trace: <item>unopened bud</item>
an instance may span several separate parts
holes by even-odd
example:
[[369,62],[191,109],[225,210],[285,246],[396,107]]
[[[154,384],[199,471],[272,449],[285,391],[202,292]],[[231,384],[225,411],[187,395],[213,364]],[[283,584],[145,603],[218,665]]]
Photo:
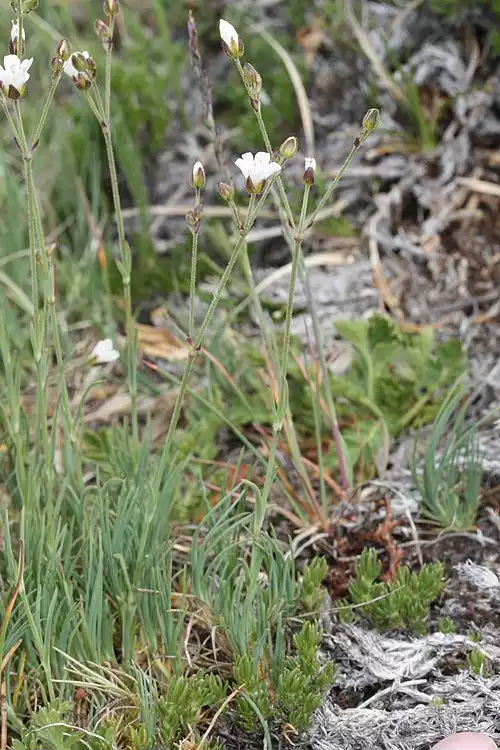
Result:
[[243,42],[240,38],[235,28],[225,20],[221,19],[219,23],[219,28],[221,39],[221,43],[224,51],[227,56],[233,59],[242,57],[244,50]]
[[315,181],[316,160],[313,158],[306,158],[305,161],[303,177],[303,184],[310,186],[314,185]]
[[60,58],[56,56],[52,58],[51,62],[51,66],[52,74],[53,78],[57,78],[58,75],[62,72],[64,64],[64,61]]
[[79,72],[86,72],[88,68],[88,63],[89,57],[80,52],[74,52],[71,57],[71,61],[75,69]]
[[202,204],[198,204],[192,209],[187,212],[186,218],[188,226],[192,234],[198,234],[200,227],[201,216],[203,208]]
[[22,57],[24,53],[25,44],[24,43],[26,37],[24,27],[22,34],[22,40],[20,43],[19,36],[19,25],[17,21],[12,23],[11,36],[8,47],[10,55],[17,55],[18,57]]
[[219,182],[217,187],[219,193],[221,197],[224,201],[229,202],[234,199],[234,188],[228,184],[223,182]]
[[22,13],[27,14],[38,7],[39,3],[39,0],[23,0],[22,5]]
[[108,44],[111,39],[111,31],[109,27],[105,22],[100,19],[96,19],[94,26],[94,31],[98,37],[105,45]]
[[116,16],[119,12],[119,4],[118,0],[104,0],[103,9],[105,15],[109,17]]
[[298,141],[295,136],[291,136],[284,141],[279,148],[279,153],[283,158],[288,159],[294,156],[298,149]]
[[59,41],[59,42],[56,48],[56,56],[64,61],[68,60],[72,52],[71,44],[67,39],[63,39]]
[[248,62],[243,65],[243,79],[249,95],[252,98],[256,98],[259,96],[262,86],[262,79],[258,71]]
[[369,132],[369,133],[375,130],[379,126],[380,120],[380,114],[379,109],[373,108],[368,110],[363,119],[362,124],[362,129]]
[[193,167],[191,184],[193,188],[197,189],[201,189],[205,186],[206,180],[204,167],[200,161],[197,161]]

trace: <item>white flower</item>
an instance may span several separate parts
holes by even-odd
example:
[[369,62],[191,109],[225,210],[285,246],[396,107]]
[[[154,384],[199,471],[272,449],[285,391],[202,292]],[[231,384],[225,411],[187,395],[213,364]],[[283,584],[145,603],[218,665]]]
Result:
[[[19,25],[17,21],[13,21],[12,23],[11,36],[11,41],[14,42],[18,39],[19,35]],[[23,40],[24,42],[26,38],[25,31],[25,30],[23,26],[22,35]]]
[[112,340],[108,338],[98,342],[94,347],[88,361],[95,365],[110,363],[116,361],[120,356],[118,351],[114,349]]
[[228,22],[222,19],[219,21],[219,29],[224,51],[231,57],[241,57],[243,53],[243,43],[234,27]]
[[21,61],[17,55],[12,54],[4,57],[4,67],[0,67],[0,80],[4,94],[13,98],[17,99],[25,93],[25,86],[30,77],[28,71],[32,64],[33,58]]
[[313,158],[307,158],[306,156],[305,160],[305,164],[304,169],[305,172],[307,169],[311,169],[314,172],[316,169],[316,160]]
[[251,152],[247,152],[235,161],[236,166],[241,170],[246,180],[248,191],[254,193],[261,193],[263,189],[265,181],[271,176],[280,172],[282,168],[278,163],[270,161],[270,155],[266,152],[259,152],[254,156]]

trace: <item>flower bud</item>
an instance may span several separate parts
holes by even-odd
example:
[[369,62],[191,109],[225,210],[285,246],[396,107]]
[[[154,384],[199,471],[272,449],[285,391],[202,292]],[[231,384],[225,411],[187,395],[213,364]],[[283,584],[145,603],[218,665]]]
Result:
[[369,133],[373,131],[379,126],[380,120],[380,113],[378,109],[374,108],[368,110],[363,119],[362,124],[362,128]]
[[71,43],[66,39],[61,39],[57,45],[55,52],[56,52],[56,56],[64,61],[68,60],[72,52]]
[[19,36],[19,25],[17,21],[12,22],[11,37],[9,43],[9,54],[14,55],[21,57],[23,56],[25,46],[24,42],[26,37],[24,27],[22,33],[22,40],[20,43]]
[[298,141],[295,136],[291,136],[284,141],[279,148],[279,153],[283,158],[288,159],[293,157],[296,153],[298,149]]
[[94,31],[103,44],[106,45],[110,42],[111,38],[111,31],[109,27],[105,22],[100,19],[96,19],[94,26]]
[[223,182],[219,182],[217,186],[218,191],[221,197],[224,201],[229,202],[234,199],[234,188],[228,184]]
[[258,71],[248,62],[243,65],[243,79],[249,95],[253,99],[258,97],[262,87],[262,79]]
[[193,167],[191,184],[193,188],[197,189],[201,189],[205,186],[206,180],[204,167],[200,161],[197,161]]
[[202,204],[198,204],[192,209],[187,212],[186,218],[188,226],[193,235],[198,234],[200,228],[201,216],[203,208]]
[[52,58],[51,63],[52,76],[54,80],[63,70],[64,62],[61,58],[56,56]]
[[73,53],[68,60],[64,62],[63,68],[66,74],[72,78],[76,86],[81,90],[87,90],[91,85],[96,76],[96,64],[87,51]]
[[242,57],[244,50],[243,42],[240,38],[235,28],[225,20],[221,19],[219,23],[219,28],[223,50],[227,56],[233,59]]
[[23,0],[22,7],[22,13],[27,14],[38,7],[39,3],[39,0]]
[[104,0],[103,9],[105,16],[112,17],[117,15],[119,11],[119,4],[118,0]]
[[313,158],[306,158],[305,161],[303,177],[303,184],[310,186],[314,185],[315,181],[316,160]]

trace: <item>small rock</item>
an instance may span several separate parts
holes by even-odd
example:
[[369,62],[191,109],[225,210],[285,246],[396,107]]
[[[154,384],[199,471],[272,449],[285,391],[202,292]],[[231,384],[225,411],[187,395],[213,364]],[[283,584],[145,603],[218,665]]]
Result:
[[497,746],[491,738],[484,734],[473,732],[463,732],[451,735],[441,740],[433,746],[431,750],[498,750]]

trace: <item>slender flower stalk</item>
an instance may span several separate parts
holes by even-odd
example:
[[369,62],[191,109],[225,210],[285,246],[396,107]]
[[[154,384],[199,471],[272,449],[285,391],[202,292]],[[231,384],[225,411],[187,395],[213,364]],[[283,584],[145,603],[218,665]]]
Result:
[[201,205],[201,190],[205,185],[205,172],[202,164],[198,160],[193,167],[191,183],[195,191],[195,205],[193,210],[188,213],[187,217],[188,225],[192,234],[192,245],[191,264],[190,283],[189,306],[188,339],[189,345],[192,346],[194,339],[194,318],[196,291],[196,276],[198,253],[198,241],[202,206]]
[[[355,138],[350,153],[311,216],[304,220],[303,231],[313,225],[320,212],[330,199],[341,178],[361,146],[368,137],[378,126],[380,119],[379,110],[371,109],[366,114],[363,120],[359,136]],[[329,378],[324,377],[327,396],[327,400],[332,422],[332,428],[339,464],[343,489],[347,490],[349,486],[346,458],[333,400]],[[253,99],[248,77],[239,59],[234,57],[234,61],[248,94],[268,153],[273,154],[272,147],[260,109],[260,102]],[[295,224],[290,205],[280,175],[276,181],[281,206],[286,216],[289,226],[294,230]],[[312,313],[316,345],[321,357],[324,361],[324,355],[321,343],[320,330],[315,312],[315,307],[308,282],[306,290]],[[305,165],[304,182],[313,184],[316,161],[312,158],[308,158]],[[291,274],[290,283],[291,301],[287,307],[287,316],[290,312],[290,305],[293,301],[295,282]],[[272,476],[267,475],[263,493],[267,498],[272,480]],[[275,456],[277,445],[274,434],[271,446],[271,455]],[[297,263],[302,256],[302,242],[298,248]],[[308,276],[302,259],[300,265],[303,269],[303,277]],[[326,365],[323,361],[322,369],[323,375],[327,375]],[[296,251],[292,251],[292,272]],[[280,392],[280,402],[282,397]]]
[[252,212],[248,211],[246,221],[241,235],[236,241],[230,258],[220,280],[202,324],[193,343],[189,349],[187,362],[179,388],[161,456],[156,468],[153,483],[154,488],[157,492],[161,485],[167,465],[175,432],[179,419],[184,399],[197,353],[201,351],[204,338],[207,330],[211,323],[223,293],[236,263],[246,243],[246,238],[252,227],[258,214],[272,187],[273,179],[267,181],[262,193],[257,199],[256,195],[251,196],[250,205]]
[[[286,313],[278,401],[275,418],[273,425],[273,436],[269,452],[268,463],[262,493],[264,507],[266,508],[274,476],[276,455],[278,443],[283,421],[288,410],[288,396],[287,373],[291,336],[291,323],[298,267],[305,225],[308,204],[311,186],[305,183],[300,216],[295,240],[289,286],[289,292]],[[265,517],[259,519],[261,529]]]
[[37,148],[40,138],[43,129],[51,106],[52,105],[54,96],[62,74],[62,68],[53,78],[51,84],[43,109],[32,140],[31,153]]
[[64,64],[64,71],[73,78],[75,85],[86,93],[88,102],[101,128],[105,143],[117,229],[120,260],[117,264],[122,278],[123,292],[125,307],[125,324],[127,344],[126,350],[128,387],[131,401],[131,411],[132,433],[135,445],[138,445],[139,433],[137,406],[137,338],[133,317],[131,288],[132,256],[130,246],[126,240],[113,144],[110,100],[111,94],[111,61],[113,49],[112,42],[116,15],[119,11],[119,3],[115,0],[106,0],[105,11],[108,18],[109,41],[106,45],[105,83],[104,100],[95,79],[96,68],[94,62],[87,52],[73,53]]

